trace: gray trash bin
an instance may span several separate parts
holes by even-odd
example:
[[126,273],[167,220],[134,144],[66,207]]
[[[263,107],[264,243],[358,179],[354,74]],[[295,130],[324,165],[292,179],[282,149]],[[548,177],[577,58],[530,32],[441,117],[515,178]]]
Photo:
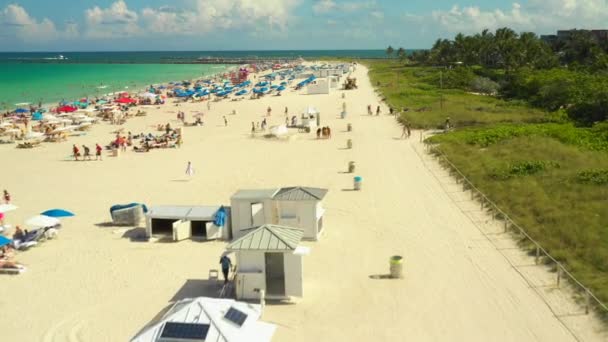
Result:
[[403,262],[403,258],[400,256],[392,256],[390,259],[390,274],[391,278],[397,279],[402,278]]
[[352,147],[352,139],[348,139],[347,142],[347,147],[348,149],[352,149],[353,145]]
[[348,123],[350,124],[347,124],[347,131],[350,132],[352,131],[352,124]]
[[354,173],[355,169],[355,163],[354,161],[350,161],[348,167],[349,174],[350,173]]
[[355,177],[354,178],[354,190],[358,191],[361,190],[362,182],[363,181],[362,177],[358,176],[357,176]]

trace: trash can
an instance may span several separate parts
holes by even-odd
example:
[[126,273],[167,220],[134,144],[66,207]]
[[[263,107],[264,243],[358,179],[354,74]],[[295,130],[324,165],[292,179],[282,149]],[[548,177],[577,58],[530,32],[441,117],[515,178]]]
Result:
[[403,260],[404,259],[400,256],[392,256],[390,259],[390,274],[391,278],[396,279],[402,278]]
[[350,124],[347,124],[347,131],[350,132],[352,131],[352,124],[348,123]]
[[354,173],[355,169],[355,163],[354,161],[350,161],[348,167],[348,172],[350,173]]
[[348,139],[347,142],[347,147],[348,149],[352,149],[352,139]]
[[357,176],[355,177],[354,178],[354,190],[358,191],[361,190],[362,180],[363,180],[362,177],[358,176]]
[[120,152],[120,149],[118,148],[113,148],[112,151],[112,156],[114,157],[118,157]]
[[342,111],[340,115],[341,117],[341,119],[345,119],[346,115],[347,115],[346,111]]

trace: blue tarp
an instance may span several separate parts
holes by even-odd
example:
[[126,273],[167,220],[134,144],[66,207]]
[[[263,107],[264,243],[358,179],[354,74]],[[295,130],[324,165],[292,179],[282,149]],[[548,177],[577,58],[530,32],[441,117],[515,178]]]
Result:
[[218,210],[215,215],[214,225],[219,226],[217,227],[222,227],[225,225],[226,217],[226,210],[223,205]]
[[42,120],[43,116],[42,113],[38,112],[34,112],[32,116],[32,120],[37,121],[38,121]]
[[[0,247],[11,244],[12,242],[12,240],[4,236],[0,235]],[[221,210],[223,207],[219,209]]]
[[75,216],[73,213],[66,210],[60,209],[51,209],[41,213],[41,215],[43,215],[51,217],[68,217]]
[[145,204],[137,203],[133,202],[135,203],[132,203],[124,205],[114,205],[110,208],[110,212],[112,215],[112,212],[118,210],[131,208],[140,205],[142,205],[144,213],[147,213],[148,210]]

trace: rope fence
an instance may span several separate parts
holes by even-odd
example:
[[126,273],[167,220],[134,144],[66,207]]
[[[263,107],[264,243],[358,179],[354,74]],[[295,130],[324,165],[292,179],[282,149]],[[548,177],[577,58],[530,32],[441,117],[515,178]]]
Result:
[[540,243],[535,240],[520,226],[493,202],[466,177],[449,159],[440,149],[433,145],[424,141],[422,131],[419,140],[423,142],[427,153],[439,159],[440,165],[447,168],[451,176],[455,178],[457,184],[462,184],[462,192],[470,191],[471,195],[471,200],[477,200],[480,206],[480,210],[485,210],[490,212],[492,217],[492,221],[502,220],[503,224],[503,233],[513,232],[518,233],[522,240],[526,241],[530,244],[531,248],[530,252],[534,255],[534,261],[535,265],[545,264],[546,265],[553,265],[556,272],[555,285],[559,288],[565,279],[573,285],[576,292],[582,295],[585,314],[589,314],[593,308],[604,317],[608,317],[608,306],[596,297],[590,289],[583,284],[577,279],[567,270],[566,266],[550,255],[548,251],[542,247]]

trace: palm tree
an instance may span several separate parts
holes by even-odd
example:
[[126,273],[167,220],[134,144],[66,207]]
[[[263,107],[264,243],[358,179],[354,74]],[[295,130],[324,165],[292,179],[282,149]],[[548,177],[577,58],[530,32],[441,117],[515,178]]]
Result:
[[386,53],[389,58],[391,58],[394,52],[395,51],[393,47],[389,45],[390,46],[386,49]]
[[400,61],[403,62],[404,62],[407,56],[406,50],[402,47],[400,47],[397,51],[397,55]]

